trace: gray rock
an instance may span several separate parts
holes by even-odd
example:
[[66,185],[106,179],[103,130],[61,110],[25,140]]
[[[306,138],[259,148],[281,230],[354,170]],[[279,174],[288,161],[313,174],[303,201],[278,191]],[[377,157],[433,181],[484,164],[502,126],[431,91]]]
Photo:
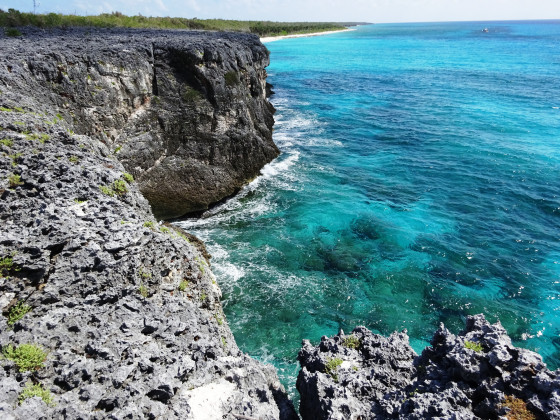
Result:
[[[1,418],[136,419],[147,418],[190,419],[203,418],[211,408],[215,418],[236,419],[235,415],[266,419],[292,418],[296,415],[274,370],[239,352],[220,304],[221,292],[202,246],[180,230],[158,224],[140,190],[150,167],[135,171],[141,183],[127,181],[125,166],[115,158],[111,133],[130,149],[126,156],[132,159],[134,142],[127,133],[136,125],[145,129],[132,114],[141,112],[148,103],[139,101],[141,91],[151,98],[154,64],[172,66],[154,58],[154,48],[173,61],[172,46],[180,58],[199,45],[217,67],[216,74],[226,68],[247,67],[236,91],[253,91],[260,96],[252,73],[260,74],[267,57],[265,48],[253,36],[162,31],[83,30],[44,32],[29,29],[21,40],[8,40],[1,35],[0,84],[0,140],[0,192],[0,298],[0,346],[36,344],[48,353],[43,367],[30,372],[19,372],[12,361],[0,360],[0,414]],[[38,396],[18,404],[17,399],[26,382],[40,383],[52,392],[56,406],[48,407]],[[9,327],[6,318],[18,302],[25,302],[32,310]],[[266,124],[265,115],[248,111],[255,125]],[[197,86],[210,96],[211,84]],[[211,105],[213,117],[219,118],[221,110]],[[206,119],[194,105],[191,113]],[[207,394],[208,389],[224,392]],[[159,108],[153,115],[167,110]]]
[[[259,174],[261,168],[280,153],[272,140],[273,108],[266,98],[266,67],[269,63],[269,52],[255,35],[223,32],[133,30],[120,29],[98,30],[76,28],[67,30],[34,30],[26,28],[22,38],[0,38],[3,46],[3,60],[10,67],[0,70],[0,83],[20,91],[22,97],[17,100],[17,106],[34,109],[34,101],[39,101],[65,120],[74,132],[95,137],[109,148],[101,153],[109,155],[112,151],[136,179],[140,190],[150,203],[157,218],[171,218],[206,209],[210,205],[230,196]],[[27,92],[33,92],[33,98],[26,98]]]
[[[387,338],[373,334],[363,327],[356,328],[350,336],[340,334],[331,338],[323,337],[320,344],[314,347],[305,339],[298,356],[302,369],[298,377],[297,387],[301,394],[300,412],[303,419],[388,419],[392,418],[415,419],[435,418],[456,419],[496,419],[506,414],[505,401],[506,396],[522,400],[538,419],[559,419],[560,371],[549,372],[538,354],[512,346],[510,339],[501,324],[489,324],[482,315],[467,317],[466,329],[456,336],[452,334],[442,325],[433,336],[430,346],[417,357],[408,344],[406,333],[394,334]],[[479,344],[482,350],[466,348],[466,342]],[[332,370],[334,360],[340,366]],[[357,338],[360,346],[355,347]]]

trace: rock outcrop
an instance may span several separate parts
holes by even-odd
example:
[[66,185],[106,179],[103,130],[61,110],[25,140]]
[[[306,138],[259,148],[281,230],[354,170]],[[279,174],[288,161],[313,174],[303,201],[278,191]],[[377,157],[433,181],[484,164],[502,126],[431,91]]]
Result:
[[[150,108],[156,96],[152,91],[157,81],[159,93],[187,88],[188,68],[194,46],[200,47],[200,74],[208,73],[211,62],[221,69],[235,69],[239,86],[223,90],[245,92],[245,82],[262,74],[267,55],[256,39],[248,36],[160,32],[149,32],[119,31],[71,32],[41,37],[33,30],[20,40],[1,38],[0,77],[0,310],[0,343],[2,354],[0,374],[0,418],[135,419],[147,418],[184,419],[292,418],[295,413],[272,367],[263,365],[238,350],[220,305],[220,290],[201,245],[174,227],[158,224],[131,173],[143,179],[171,158],[180,167],[186,158],[172,157],[177,148],[200,150],[194,161],[215,148],[209,133],[204,147],[178,142],[188,124],[179,119],[180,109],[193,111],[183,118],[202,120],[224,134],[231,121],[213,112],[223,93],[210,83],[193,86],[201,97],[156,119],[161,131],[130,137],[135,130],[148,130],[147,120],[159,115]],[[245,151],[238,138],[230,141],[242,156],[257,147],[257,135],[243,138],[253,145]],[[23,399],[25,386],[50,392],[53,404],[46,395]],[[135,161],[128,172],[115,156],[114,144],[120,145],[124,163]],[[252,123],[266,131],[267,116],[254,114]],[[222,157],[237,159],[224,137],[220,144],[224,151]],[[167,78],[159,77],[176,69],[174,85],[165,86]],[[245,108],[232,104],[231,116]],[[176,131],[177,144],[164,135]],[[173,47],[180,62],[173,65]],[[256,68],[249,70],[250,60],[256,59]],[[207,107],[207,113],[198,114],[199,107]],[[173,99],[164,95],[162,103]]]
[[96,30],[76,28],[50,31],[28,30],[23,37],[15,39],[2,38],[3,61],[10,67],[0,73],[0,83],[33,93],[33,100],[50,105],[77,133],[92,136],[104,142],[136,180],[143,195],[148,199],[157,218],[170,219],[201,210],[235,193],[246,183],[256,177],[263,166],[280,153],[272,140],[273,108],[266,98],[266,67],[269,63],[269,53],[256,36],[252,34],[185,31],[128,30]]
[[331,338],[323,337],[316,348],[305,339],[298,357],[302,367],[296,384],[301,395],[300,412],[303,419],[423,419],[430,418],[453,419],[480,419],[517,418],[560,419],[560,370],[550,372],[538,354],[513,346],[505,330],[499,323],[491,325],[480,315],[468,318],[465,330],[456,336],[442,326],[434,335],[430,345],[418,357],[409,345],[406,333],[394,333],[388,338],[372,333],[364,327],[358,327],[349,336],[342,333]]

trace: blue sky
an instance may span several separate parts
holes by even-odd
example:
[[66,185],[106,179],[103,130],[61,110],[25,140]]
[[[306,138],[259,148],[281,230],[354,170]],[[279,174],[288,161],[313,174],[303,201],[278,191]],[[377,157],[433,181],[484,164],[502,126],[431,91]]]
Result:
[[[99,0],[95,1],[83,0],[37,0],[37,13],[56,12],[78,14],[82,15],[116,11],[131,15],[142,14],[146,16],[167,16],[259,20],[294,21],[365,21],[378,23],[383,22],[405,22],[471,20],[549,19],[560,19],[560,0]],[[33,10],[33,0],[0,0],[0,9],[6,10],[12,8],[28,12]]]

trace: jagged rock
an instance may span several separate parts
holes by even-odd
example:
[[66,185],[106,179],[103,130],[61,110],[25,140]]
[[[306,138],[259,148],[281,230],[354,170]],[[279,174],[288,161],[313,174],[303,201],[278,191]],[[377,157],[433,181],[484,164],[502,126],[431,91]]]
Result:
[[[48,353],[43,368],[21,373],[12,361],[0,360],[0,418],[136,419],[147,418],[186,419],[251,417],[265,419],[292,418],[295,414],[273,368],[258,362],[239,352],[220,305],[221,292],[200,244],[189,241],[184,232],[157,223],[147,202],[122,165],[112,154],[106,138],[92,134],[96,123],[123,127],[133,121],[118,109],[112,115],[110,95],[135,93],[151,55],[150,32],[166,45],[208,38],[208,50],[224,45],[229,35],[139,31],[139,40],[133,40],[134,31],[123,31],[124,40],[114,31],[87,32],[73,31],[45,35],[44,43],[33,30],[21,40],[0,39],[3,53],[0,62],[0,306],[0,345],[3,352],[9,345],[36,344]],[[74,98],[79,94],[86,98],[87,70],[96,77],[102,73],[127,89],[105,90],[107,102],[97,101],[98,110],[90,111]],[[27,382],[39,383],[52,393],[56,405],[50,406],[36,396],[18,404],[18,398]],[[8,317],[21,301],[32,310],[9,326]],[[247,38],[246,59],[251,60],[253,38]],[[120,71],[119,65],[129,66],[130,80]],[[134,109],[133,94],[121,100]],[[233,57],[230,50],[223,55],[223,66]],[[141,56],[145,63],[126,61],[132,56]],[[90,131],[90,136],[73,133]],[[96,118],[84,118],[91,111]]]
[[[22,39],[1,38],[4,66],[0,68],[0,85],[7,85],[23,94],[16,106],[34,106],[34,100],[49,105],[78,133],[93,136],[104,142],[135,178],[141,191],[150,203],[157,218],[172,218],[202,210],[238,191],[243,185],[257,176],[261,168],[280,153],[272,140],[273,108],[266,98],[266,67],[269,63],[269,54],[256,35],[237,33],[182,31],[128,30],[124,29],[100,30],[74,28],[67,30],[25,30]],[[33,98],[25,97],[31,90]]]
[[316,348],[305,339],[298,356],[302,369],[298,377],[297,387],[301,394],[300,413],[304,419],[386,419],[394,418],[411,419],[439,418],[460,419],[498,419],[507,414],[505,399],[507,395],[523,401],[536,418],[559,419],[560,371],[550,372],[537,353],[514,347],[501,324],[489,324],[482,315],[468,317],[465,330],[456,336],[450,333],[443,325],[436,331],[429,347],[417,357],[409,345],[406,333],[392,334],[388,339],[372,333],[363,327],[358,327],[348,337],[342,333],[331,338],[324,337]]

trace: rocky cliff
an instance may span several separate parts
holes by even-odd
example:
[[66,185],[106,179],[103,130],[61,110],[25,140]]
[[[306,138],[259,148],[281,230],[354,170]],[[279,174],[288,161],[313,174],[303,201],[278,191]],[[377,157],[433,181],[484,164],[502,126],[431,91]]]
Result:
[[466,328],[458,335],[452,334],[442,325],[432,338],[431,344],[418,357],[408,343],[406,332],[396,333],[387,338],[373,333],[363,327],[358,327],[350,334],[341,333],[331,338],[323,337],[319,345],[315,347],[305,340],[298,357],[302,367],[296,384],[301,396],[300,413],[304,419],[479,419],[560,419],[560,370],[549,372],[539,355],[530,351],[514,347],[505,330],[499,323],[491,325],[480,315],[467,318]]
[[[187,233],[157,221],[155,217],[173,217],[201,209],[233,193],[278,153],[271,140],[272,108],[265,99],[268,53],[255,36],[193,32],[71,29],[50,32],[28,29],[22,39],[0,38],[0,311],[0,418],[135,419],[289,419],[297,417],[273,369],[248,357],[238,350],[220,305],[220,291],[203,244]],[[503,328],[479,316],[468,318],[465,330],[456,336],[441,326],[422,355],[415,355],[404,332],[385,338],[358,326],[352,333],[323,338],[316,348],[306,340],[298,356],[302,367],[297,383],[301,396],[300,412],[304,419],[437,418],[475,419],[520,418],[560,419],[560,371],[550,372],[536,353],[513,347]]]
[[0,84],[16,86],[22,91],[33,92],[31,103],[37,101],[54,109],[77,133],[95,137],[105,144],[135,178],[142,194],[148,199],[156,218],[173,218],[203,209],[233,194],[257,175],[262,167],[278,155],[278,150],[272,141],[273,108],[266,98],[266,67],[269,63],[269,53],[256,36],[247,34],[180,31],[72,29],[52,32],[30,31],[22,38],[10,40],[3,38],[4,61],[11,64],[1,75]]
[[[257,173],[260,164],[277,154],[270,140],[271,110],[264,98],[264,68],[269,57],[257,38],[244,35],[141,31],[60,31],[48,34],[29,29],[21,39],[0,38],[0,260],[0,349],[0,418],[137,419],[144,418],[187,419],[292,418],[294,413],[274,370],[239,352],[220,305],[220,291],[203,246],[183,231],[158,224],[143,193],[152,200],[159,215],[172,216],[204,206],[234,191],[244,181]],[[177,202],[188,196],[187,208]],[[171,186],[179,182],[178,192]]]

